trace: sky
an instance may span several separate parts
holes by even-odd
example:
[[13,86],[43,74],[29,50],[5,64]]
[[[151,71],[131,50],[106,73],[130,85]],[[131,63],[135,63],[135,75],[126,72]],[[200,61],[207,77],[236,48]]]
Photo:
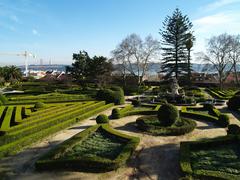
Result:
[[39,64],[41,59],[46,65],[50,61],[55,64],[72,64],[72,54],[84,50],[88,52],[91,56],[96,55],[111,57],[111,51],[127,36],[132,33],[136,33],[143,38],[150,34],[155,38],[160,40],[161,38],[159,31],[162,27],[162,23],[167,15],[171,15],[175,8],[179,8],[185,16],[186,14],[193,23],[194,34],[196,38],[194,48],[194,53],[205,50],[207,40],[212,36],[224,33],[235,34],[240,33],[240,0],[0,0],[0,66],[7,65],[20,65],[24,64],[24,57],[14,55],[27,51],[36,55],[36,58],[29,58],[29,64]]

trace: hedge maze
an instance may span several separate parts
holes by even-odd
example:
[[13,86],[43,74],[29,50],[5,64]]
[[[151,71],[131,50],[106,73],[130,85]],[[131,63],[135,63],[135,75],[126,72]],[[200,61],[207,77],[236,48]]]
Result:
[[[53,105],[47,105],[47,107],[36,111],[34,110],[33,106],[23,106],[19,105],[13,106],[1,106],[1,126],[0,147],[0,157],[16,153],[24,147],[32,143],[49,135],[67,127],[77,122],[85,119],[110,107],[114,104],[107,104],[103,101],[86,101],[84,102],[74,102],[67,104],[62,103]],[[29,108],[31,112],[27,112]]]

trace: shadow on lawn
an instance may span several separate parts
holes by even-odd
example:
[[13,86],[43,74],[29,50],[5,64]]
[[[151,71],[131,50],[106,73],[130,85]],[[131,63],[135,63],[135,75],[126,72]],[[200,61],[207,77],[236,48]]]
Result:
[[142,131],[138,130],[136,126],[136,123],[135,122],[131,122],[126,124],[123,126],[117,127],[114,129],[121,130],[137,133],[142,133]]
[[84,125],[86,126],[78,126],[69,128],[70,130],[73,129],[77,129],[75,130],[80,129],[86,129],[92,126],[88,125]]
[[136,152],[134,157],[128,162],[128,166],[134,168],[134,173],[128,178],[132,180],[137,179],[153,179],[170,180],[174,180],[179,179],[182,175],[179,164],[179,146],[176,144],[165,144],[163,145],[150,147],[148,148],[143,148]]

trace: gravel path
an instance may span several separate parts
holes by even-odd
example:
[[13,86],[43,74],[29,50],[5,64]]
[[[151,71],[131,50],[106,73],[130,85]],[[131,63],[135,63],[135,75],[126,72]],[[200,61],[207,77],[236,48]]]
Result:
[[[146,135],[137,130],[134,121],[140,116],[128,116],[130,117],[125,117],[118,120],[112,120],[110,123],[112,127],[124,133],[140,137],[140,143],[135,154],[128,163],[126,167],[121,168],[116,171],[105,173],[93,174],[95,173],[67,172],[49,172],[39,173],[34,170],[34,164],[37,158],[50,149],[60,143],[88,127],[95,124],[95,120],[90,118],[72,127],[62,131],[27,149],[17,155],[4,159],[0,161],[0,172],[7,175],[8,179],[25,179],[23,180],[32,179],[87,179],[91,180],[100,179],[146,179],[173,180],[178,179],[181,175],[179,167],[179,145],[181,141],[189,141],[226,135],[225,129],[216,127],[211,123],[197,121],[197,128],[192,133],[181,136],[169,136],[161,137]],[[102,113],[110,115],[112,109],[110,109]],[[230,121],[238,122],[234,116],[232,116]]]

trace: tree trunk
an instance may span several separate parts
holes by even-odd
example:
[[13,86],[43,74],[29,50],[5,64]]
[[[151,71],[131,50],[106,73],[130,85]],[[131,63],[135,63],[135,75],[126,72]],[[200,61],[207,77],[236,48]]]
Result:
[[188,76],[189,84],[191,84],[191,74],[190,61],[190,48],[188,51]]
[[235,80],[238,87],[239,87],[239,82],[237,70],[236,65],[237,65],[235,61],[234,63],[234,68],[233,66],[234,70]]

